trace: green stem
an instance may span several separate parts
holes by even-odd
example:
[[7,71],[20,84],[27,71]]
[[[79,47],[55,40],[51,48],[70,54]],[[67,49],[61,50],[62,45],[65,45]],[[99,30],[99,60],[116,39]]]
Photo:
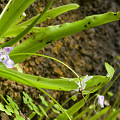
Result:
[[5,104],[9,104],[5,98],[0,94],[1,98],[7,103]]
[[71,68],[66,64],[59,60],[55,58],[41,54],[29,53],[19,53],[15,54],[11,54],[10,56],[17,56],[28,55],[32,55],[30,56],[35,55],[48,58],[56,61],[64,65],[65,66],[74,73],[77,77],[78,79],[79,77],[79,75]]
[[70,120],[72,120],[68,114],[63,108],[56,100],[43,90],[41,88],[37,88],[41,91],[53,100],[62,110],[67,116],[69,119]]

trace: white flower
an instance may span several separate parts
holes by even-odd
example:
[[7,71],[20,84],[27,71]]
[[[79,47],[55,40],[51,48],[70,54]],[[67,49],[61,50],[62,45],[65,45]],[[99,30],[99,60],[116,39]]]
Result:
[[2,49],[0,49],[0,62],[2,62],[7,68],[11,68],[14,67],[14,61],[12,61],[9,57],[9,55],[8,55],[13,48],[14,47],[5,47]]
[[78,83],[78,87],[77,91],[82,90],[84,90],[86,86],[86,83],[84,83],[93,78],[93,76],[91,76],[88,77],[88,75],[86,75],[83,80],[79,82],[79,83],[75,81],[76,83],[77,85]]
[[100,107],[103,108],[104,108],[104,96],[103,95],[99,95],[97,96],[98,100],[98,105],[102,106]]

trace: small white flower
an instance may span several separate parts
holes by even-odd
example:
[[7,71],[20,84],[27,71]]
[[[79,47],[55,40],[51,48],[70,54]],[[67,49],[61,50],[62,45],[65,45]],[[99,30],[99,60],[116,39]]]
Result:
[[98,100],[98,105],[102,106],[100,107],[103,108],[104,108],[104,96],[103,95],[99,95],[97,96]]
[[86,86],[86,83],[84,83],[93,78],[93,76],[91,76],[88,77],[88,75],[86,75],[83,80],[79,82],[79,83],[75,81],[76,83],[77,85],[78,83],[78,87],[77,91],[82,90],[84,90]]

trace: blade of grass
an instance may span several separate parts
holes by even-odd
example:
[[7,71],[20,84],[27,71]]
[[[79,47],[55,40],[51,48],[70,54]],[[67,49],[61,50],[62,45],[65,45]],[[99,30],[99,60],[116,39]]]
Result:
[[[76,9],[80,6],[76,4],[67,4],[69,5],[65,5],[58,7],[52,9],[47,11],[44,15],[44,16],[40,18],[42,19],[39,19],[38,23],[40,23],[46,20],[47,18],[52,19],[61,14],[66,12],[70,10]],[[6,32],[4,36],[5,37],[14,37],[21,33],[22,31],[26,29],[27,26],[28,28],[28,24],[29,25],[40,15],[36,15],[38,16],[33,17],[30,19],[24,22],[13,27],[13,26],[9,29],[10,30]],[[41,28],[39,27],[33,27],[30,32],[39,32]],[[18,23],[17,21],[15,24],[19,23],[19,22],[17,19]]]
[[[61,14],[74,9],[76,9],[80,6],[77,4],[69,4],[65,5],[58,7],[52,9],[47,11],[43,17],[37,22],[40,23],[44,22],[47,18],[52,19]],[[33,17],[30,19],[18,25],[18,27],[21,26],[26,26],[32,23],[37,17],[38,16],[40,16],[38,15],[34,17]]]
[[102,115],[106,114],[106,113],[110,108],[111,107],[107,107],[102,110],[97,114],[90,118],[89,120],[98,120],[98,117],[99,119]]
[[14,45],[16,43],[30,31],[36,24],[47,11],[50,7],[54,0],[51,0],[48,4],[44,10],[32,23],[21,33],[17,36],[11,40],[1,45],[0,47],[3,48],[7,46],[9,46],[9,47]]
[[5,34],[12,25],[17,19],[25,10],[33,1],[34,3],[34,0],[10,0],[4,9],[0,16],[0,38]]

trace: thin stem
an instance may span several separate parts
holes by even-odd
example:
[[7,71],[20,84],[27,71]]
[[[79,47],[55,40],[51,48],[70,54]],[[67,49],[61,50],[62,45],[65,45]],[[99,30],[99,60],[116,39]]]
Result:
[[72,120],[68,114],[58,102],[46,92],[40,88],[36,86],[36,84],[32,82],[27,80],[24,78],[23,79],[27,82],[41,91],[54,101],[56,104],[59,104],[57,105],[61,108],[62,112],[66,114],[66,116],[70,119],[68,120]]
[[9,104],[5,98],[0,94],[1,98],[7,103],[5,104]]
[[69,119],[70,120],[72,120],[68,114],[63,108],[56,100],[43,90],[41,88],[37,88],[41,91],[54,101],[62,110],[67,116]]
[[79,86],[79,91],[81,94],[85,102],[85,106],[87,103],[83,93],[82,84],[80,77],[79,78],[81,89]]
[[21,55],[19,56],[26,55],[35,55],[48,58],[56,61],[64,65],[65,66],[74,73],[77,77],[78,79],[79,77],[79,75],[71,68],[66,64],[59,60],[55,58],[41,54],[31,53],[18,53],[16,54],[12,54],[9,56],[16,56]]
[[[16,54],[13,54],[9,56],[13,56],[17,55],[15,56],[20,55],[35,55],[44,57],[52,59],[64,65],[69,69],[79,78],[79,77],[76,72],[67,65],[61,61],[52,57],[47,56],[45,55],[32,53],[20,53]],[[69,119],[70,120],[71,120],[70,116],[68,114],[56,100],[43,90],[42,89],[37,87],[38,89],[44,93],[49,97],[57,104],[58,104],[58,105],[67,116]],[[35,83],[31,83],[31,82],[29,83],[33,85]],[[35,84],[34,86],[36,86]]]
[[120,97],[120,94],[119,94],[112,107],[111,110],[115,108],[115,106],[117,103]]

